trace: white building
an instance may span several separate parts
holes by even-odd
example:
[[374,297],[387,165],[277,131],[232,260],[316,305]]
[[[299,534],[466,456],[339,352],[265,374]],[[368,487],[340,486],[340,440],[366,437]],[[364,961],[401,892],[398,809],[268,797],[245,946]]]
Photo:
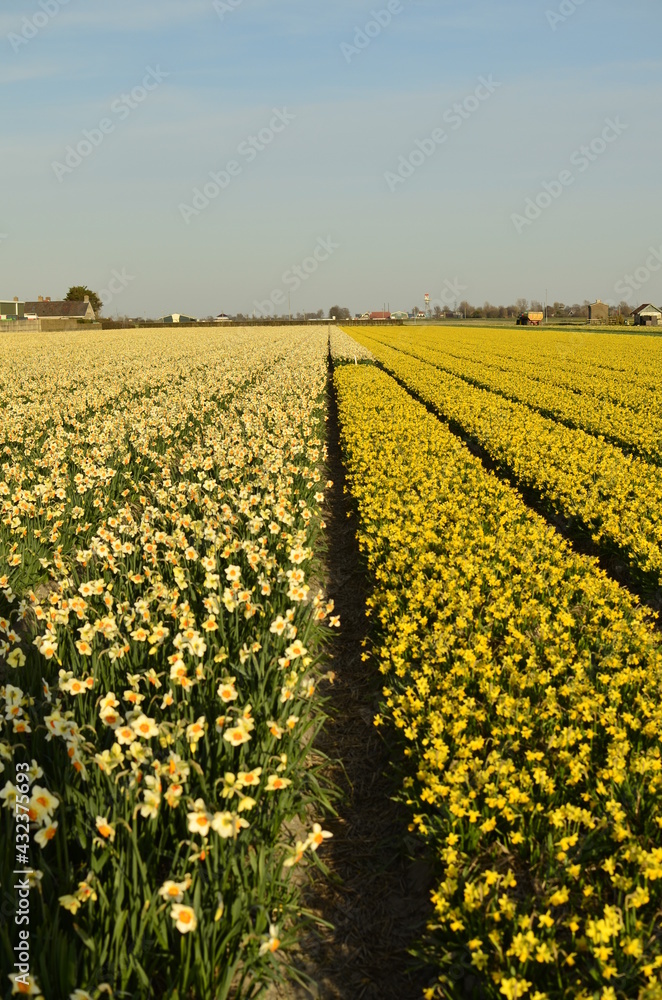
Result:
[[646,303],[634,310],[632,314],[634,321],[634,325],[647,326],[658,326],[662,325],[662,311],[650,303]]
[[165,324],[181,324],[179,323],[189,324],[198,323],[197,319],[181,314],[169,314],[169,315],[162,317],[160,321]]

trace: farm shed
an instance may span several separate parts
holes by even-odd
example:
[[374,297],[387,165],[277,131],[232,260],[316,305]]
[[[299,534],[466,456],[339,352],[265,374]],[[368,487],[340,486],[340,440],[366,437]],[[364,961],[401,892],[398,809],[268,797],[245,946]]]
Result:
[[182,323],[187,324],[198,323],[197,319],[180,314],[170,314],[161,318],[161,322],[165,324],[177,324]]
[[595,302],[588,305],[588,319],[590,323],[606,323],[609,318],[609,306],[601,301],[599,298]]
[[633,311],[632,315],[634,320],[634,325],[643,326],[657,326],[662,325],[662,311],[650,303],[646,303]]

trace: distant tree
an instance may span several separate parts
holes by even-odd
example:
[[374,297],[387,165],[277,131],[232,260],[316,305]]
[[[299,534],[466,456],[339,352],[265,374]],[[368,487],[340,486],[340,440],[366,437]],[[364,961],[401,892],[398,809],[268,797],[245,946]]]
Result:
[[536,300],[531,300],[531,312],[544,312],[544,306],[540,301]]
[[528,300],[524,298],[518,298],[516,301],[515,306],[517,313],[519,314],[530,311],[529,310]]
[[330,319],[334,317],[339,321],[346,321],[351,319],[351,313],[349,309],[345,307],[341,307],[336,304],[329,309],[328,315]]
[[435,304],[433,314],[435,319],[441,319],[443,316],[443,312],[440,306]]
[[631,308],[629,304],[624,300],[619,303],[617,308],[621,315],[626,316],[631,316]]
[[65,297],[65,301],[76,302],[83,302],[87,295],[95,314],[99,315],[103,307],[102,301],[98,294],[92,291],[84,284],[79,286],[71,286]]

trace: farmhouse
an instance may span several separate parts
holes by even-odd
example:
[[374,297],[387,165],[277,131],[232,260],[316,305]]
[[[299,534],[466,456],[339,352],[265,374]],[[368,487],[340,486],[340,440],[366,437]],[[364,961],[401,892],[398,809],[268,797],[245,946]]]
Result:
[[632,315],[634,320],[634,325],[645,326],[657,326],[662,325],[662,311],[649,303],[645,303],[633,311]]
[[588,319],[590,323],[606,323],[609,319],[609,306],[599,299],[594,303],[588,305]]
[[88,297],[83,301],[53,301],[48,297],[39,296],[38,301],[25,302],[25,314],[41,319],[54,320],[95,321],[96,317]]
[[10,320],[8,321],[23,320],[25,313],[25,303],[20,302],[16,296],[12,301],[4,301],[0,300],[0,320]]
[[391,321],[391,312],[378,311],[376,312],[371,312],[369,318],[373,321]]

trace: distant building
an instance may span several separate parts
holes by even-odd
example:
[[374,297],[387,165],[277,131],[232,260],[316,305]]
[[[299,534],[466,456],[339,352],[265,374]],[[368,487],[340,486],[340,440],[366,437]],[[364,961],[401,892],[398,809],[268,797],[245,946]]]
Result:
[[396,311],[391,314],[391,318],[395,320],[406,320],[409,318],[409,314],[404,311]]
[[83,301],[53,301],[49,298],[45,298],[40,296],[37,301],[25,302],[25,313],[40,319],[69,320],[95,321],[96,317],[88,297]]
[[657,326],[662,325],[662,310],[649,303],[645,303],[632,312],[634,325],[645,326]]
[[195,318],[189,317],[182,314],[171,314],[161,318],[160,322],[161,322],[167,325],[172,324],[193,324],[199,321]]
[[16,296],[12,301],[4,301],[0,300],[0,320],[7,320],[11,321],[22,320],[25,315],[25,303],[20,302]]
[[371,312],[369,317],[371,321],[389,321],[391,318],[391,312],[376,311],[378,312]]
[[606,323],[609,319],[609,306],[599,299],[594,303],[588,305],[588,319],[590,323]]
[[226,314],[222,313],[216,316],[214,321],[220,323],[227,322],[231,322],[231,317]]

